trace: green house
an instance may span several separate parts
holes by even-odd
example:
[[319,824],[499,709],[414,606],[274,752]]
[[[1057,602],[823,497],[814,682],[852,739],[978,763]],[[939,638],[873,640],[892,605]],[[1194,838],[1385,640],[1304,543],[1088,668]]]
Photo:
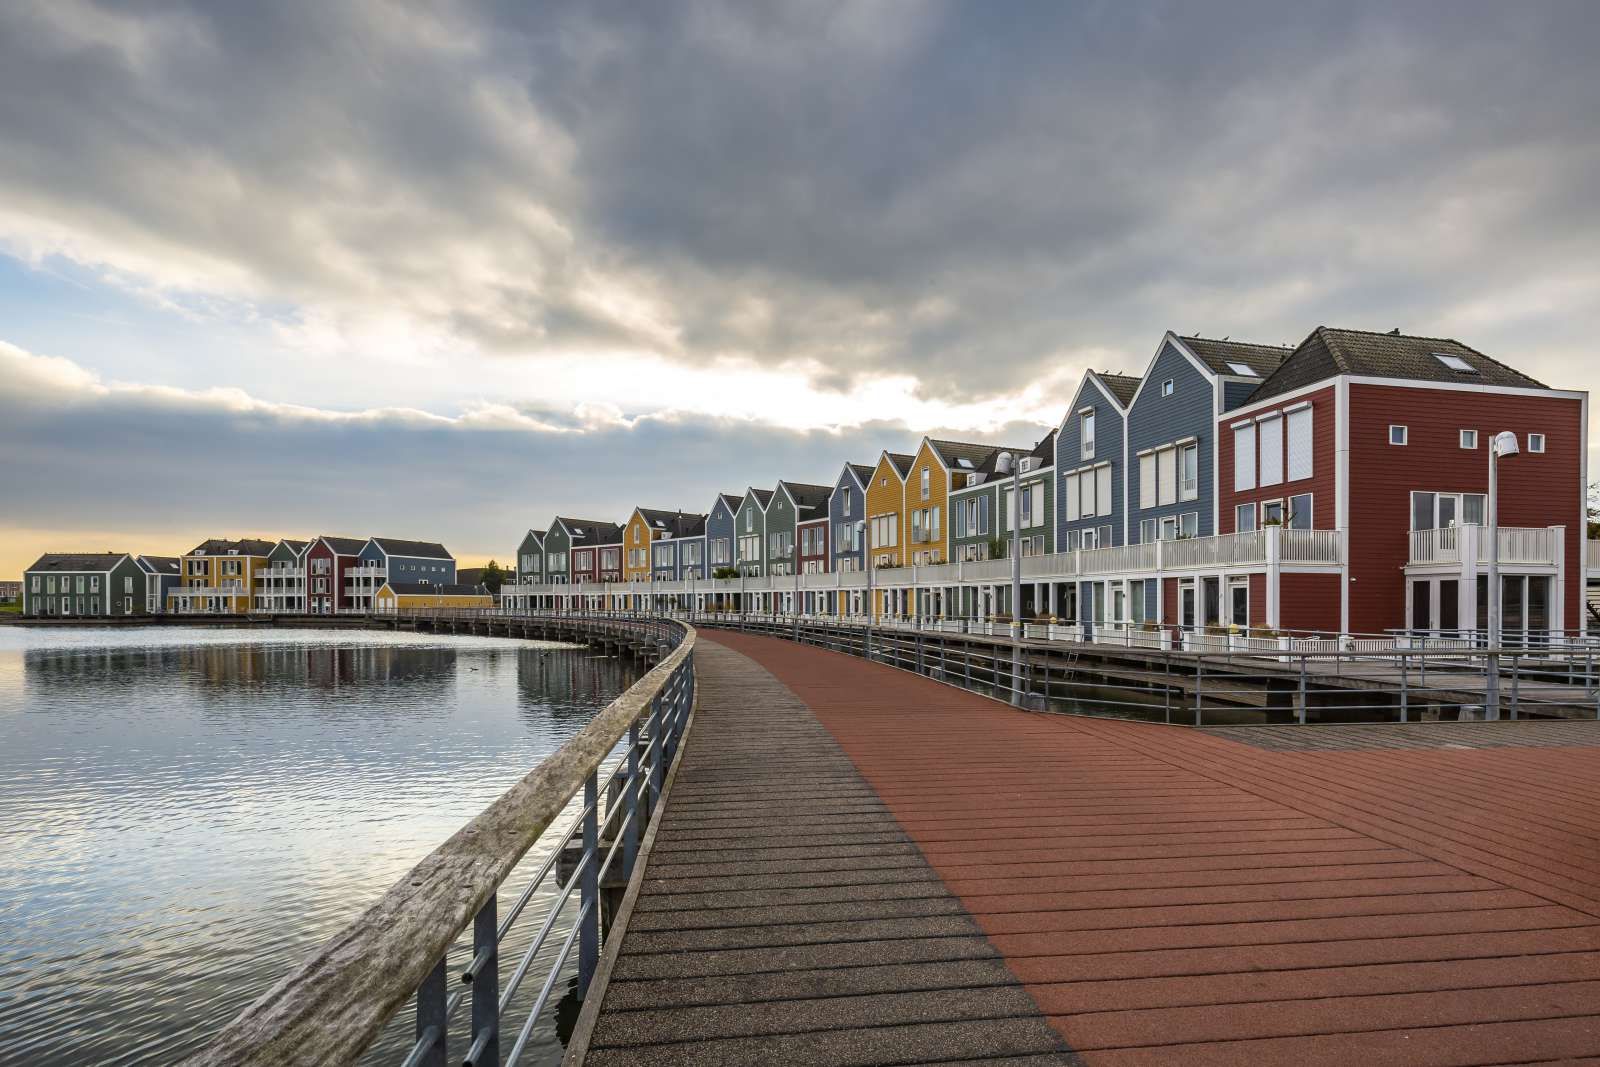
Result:
[[1014,535],[1013,524],[1017,509],[1013,501],[1012,476],[997,473],[996,466],[1002,452],[1021,457],[1021,554],[1025,557],[1055,552],[1053,474],[1054,430],[1031,449],[1010,448],[994,452],[962,488],[951,491],[949,499],[952,560],[957,562],[1009,558]]
[[23,573],[23,613],[28,616],[69,618],[120,617],[146,614],[146,573],[129,553],[46,553]]

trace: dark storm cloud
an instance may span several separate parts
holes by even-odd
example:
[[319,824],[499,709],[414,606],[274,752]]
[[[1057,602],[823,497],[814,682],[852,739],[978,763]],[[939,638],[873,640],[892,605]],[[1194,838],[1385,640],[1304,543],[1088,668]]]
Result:
[[1062,359],[1137,367],[1165,328],[1291,343],[1319,322],[1451,334],[1568,385],[1597,323],[1594,190],[1600,177],[1600,9],[1591,4],[873,4],[169,4],[8,6],[0,16],[0,207],[130,275],[156,273],[156,284],[349,317],[397,308],[423,327],[515,356],[552,346],[627,345],[690,361],[731,354],[769,363],[809,359],[829,389],[874,372],[914,371],[929,395],[995,395]]

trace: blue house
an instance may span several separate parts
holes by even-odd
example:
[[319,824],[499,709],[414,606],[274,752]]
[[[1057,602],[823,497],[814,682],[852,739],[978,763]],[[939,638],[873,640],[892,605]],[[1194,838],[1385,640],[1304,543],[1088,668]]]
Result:
[[709,575],[705,563],[705,551],[707,516],[680,512],[658,512],[647,509],[638,509],[652,526],[650,573],[652,581],[673,581],[704,578]]
[[1179,336],[1169,331],[1162,340],[1127,410],[1127,482],[1126,543],[1146,543],[1177,538],[1211,536],[1217,529],[1217,498],[1215,483],[1218,415],[1241,403],[1289,354],[1291,349],[1232,341]]
[[346,572],[346,581],[353,584],[351,591],[352,606],[372,610],[375,591],[387,581],[407,584],[456,585],[456,562],[442,544],[389,538],[370,538],[361,549],[357,569],[353,572]]
[[1087,372],[1056,434],[1054,463],[1057,494],[1055,547],[1058,552],[1124,545],[1125,435],[1128,407],[1141,383],[1137,377],[1091,370]]
[[[176,557],[141,555],[134,558],[136,563],[145,576],[145,609],[148,614],[165,613],[168,594],[179,586],[181,581],[181,560]],[[300,542],[303,554],[304,542]]]
[[857,529],[857,524],[866,517],[866,491],[874,470],[873,465],[846,462],[841,470],[829,499],[831,570],[838,572],[862,571],[866,566],[865,539]]
[[736,543],[735,518],[743,502],[742,494],[719,493],[705,521],[705,552],[708,577],[715,576],[718,571],[730,571],[734,569]]
[[741,576],[759,577],[767,575],[767,513],[775,490],[747,487],[742,503],[735,515],[735,566]]

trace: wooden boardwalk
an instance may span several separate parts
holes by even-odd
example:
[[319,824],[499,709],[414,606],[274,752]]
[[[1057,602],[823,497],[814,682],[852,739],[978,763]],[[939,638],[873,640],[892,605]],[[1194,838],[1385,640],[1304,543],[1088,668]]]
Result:
[[701,631],[699,709],[588,1044],[588,1064],[1230,1064],[1469,1064],[1600,1061],[1600,735],[1563,723],[1554,742],[1534,723],[1405,727],[1387,745],[1379,727],[1337,744],[1242,743],[1237,732],[1029,714],[905,672],[773,638]]

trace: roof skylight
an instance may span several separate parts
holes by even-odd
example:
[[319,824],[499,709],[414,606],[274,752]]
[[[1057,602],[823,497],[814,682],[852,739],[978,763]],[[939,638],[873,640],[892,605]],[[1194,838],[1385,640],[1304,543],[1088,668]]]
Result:
[[1256,372],[1249,366],[1241,363],[1229,361],[1227,365],[1233,373],[1245,376],[1256,376]]
[[1477,373],[1477,369],[1459,356],[1443,353],[1432,353],[1445,367],[1456,371],[1468,373]]

